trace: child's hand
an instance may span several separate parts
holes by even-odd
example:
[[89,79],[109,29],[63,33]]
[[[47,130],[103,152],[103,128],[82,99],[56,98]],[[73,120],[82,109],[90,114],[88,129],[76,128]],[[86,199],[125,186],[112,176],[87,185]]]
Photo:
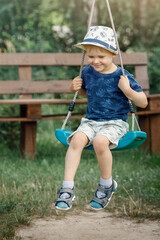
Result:
[[82,85],[82,80],[79,76],[77,77],[72,80],[72,85],[71,83],[70,90],[73,92],[75,92],[81,89]]
[[131,87],[130,86],[129,80],[127,76],[121,76],[119,81],[118,86],[125,95],[126,93],[127,95],[128,91],[130,91]]

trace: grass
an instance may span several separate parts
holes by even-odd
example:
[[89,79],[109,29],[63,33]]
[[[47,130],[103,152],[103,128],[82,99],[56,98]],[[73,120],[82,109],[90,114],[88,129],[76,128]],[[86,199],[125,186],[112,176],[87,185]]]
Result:
[[[14,239],[15,229],[21,225],[28,225],[35,215],[39,217],[49,216],[57,214],[52,208],[53,199],[57,197],[56,193],[61,184],[63,179],[64,163],[64,159],[66,148],[57,142],[53,134],[55,129],[61,127],[61,121],[53,122],[43,122],[39,123],[37,143],[37,156],[35,160],[23,159],[20,155],[17,149],[13,151],[4,147],[1,148],[0,171],[0,239]],[[113,177],[118,183],[118,190],[112,199],[111,203],[105,211],[112,211],[117,215],[143,218],[158,219],[159,215],[160,185],[159,181],[160,171],[160,155],[151,155],[136,148],[135,150],[113,153],[114,162],[113,165]],[[75,203],[72,211],[77,210],[86,210],[86,206],[91,199],[99,181],[100,173],[94,152],[92,151],[84,151],[82,155],[81,163],[77,172],[75,180],[76,192],[77,199]]]

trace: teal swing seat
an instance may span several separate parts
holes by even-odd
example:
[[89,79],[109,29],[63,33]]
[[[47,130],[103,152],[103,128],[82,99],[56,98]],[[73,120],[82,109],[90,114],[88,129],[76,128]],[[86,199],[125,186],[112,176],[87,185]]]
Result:
[[[131,101],[129,99],[129,103],[130,111],[132,115],[132,130],[126,133],[119,141],[118,146],[110,150],[113,151],[127,150],[130,149],[135,148],[143,144],[147,137],[147,135],[145,132],[141,131],[137,120],[135,116],[135,112]],[[61,129],[56,129],[55,134],[56,138],[63,144],[67,146],[68,146],[67,139],[72,133],[72,131],[64,129],[68,120],[70,117],[75,105],[75,101],[78,94],[78,90],[75,94],[73,99],[69,107],[69,111],[63,124]],[[107,5],[110,18],[116,41],[121,65],[123,76],[125,76],[122,58],[116,33],[115,29],[112,15],[110,7],[109,2],[110,1],[106,0]],[[93,11],[95,3],[95,0],[93,0],[88,28],[88,30],[91,25],[91,21],[93,16]],[[79,76],[81,76],[84,62],[85,54],[85,50],[83,53],[81,66],[80,68],[80,72]],[[92,144],[89,146],[85,147],[85,149],[92,150],[94,149]],[[135,121],[137,125],[138,131],[134,131],[134,121]]]
[[[126,150],[132,149],[140,146],[146,140],[147,136],[147,134],[145,132],[141,131],[130,131],[126,133],[124,137],[120,139],[117,147],[113,149],[111,149],[111,151],[115,151]],[[67,144],[67,139],[72,133],[72,131],[64,129],[57,129],[55,133],[56,138],[63,144],[66,146],[69,146],[68,142]],[[94,150],[93,145],[91,145],[84,148],[85,149],[90,150]]]

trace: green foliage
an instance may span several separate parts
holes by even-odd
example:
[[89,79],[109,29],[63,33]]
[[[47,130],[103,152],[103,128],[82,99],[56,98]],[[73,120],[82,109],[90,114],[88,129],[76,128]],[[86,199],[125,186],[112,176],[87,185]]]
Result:
[[149,77],[150,81],[151,93],[159,93],[160,91],[160,60],[159,62],[160,56],[160,47],[158,46],[159,47],[154,47],[152,48],[152,52],[149,53]]
[[[80,51],[72,45],[82,40],[87,30],[87,26],[88,22],[91,5],[91,1],[81,0],[68,0],[70,1],[62,0],[41,0],[27,1],[15,0],[11,1],[7,0],[0,0],[1,9],[0,10],[1,19],[0,32],[0,47],[1,51],[14,52],[57,52],[59,51],[68,52]],[[120,47],[122,51],[147,51],[155,60],[157,57],[157,51],[153,50],[153,46],[157,49],[160,43],[159,37],[160,33],[160,17],[159,13],[160,9],[160,3],[156,0],[130,1],[122,0],[118,1],[114,0],[110,0],[110,3],[115,25],[119,38]],[[100,1],[96,1],[97,12],[97,20],[93,19],[100,25],[111,25],[110,22],[107,10],[106,1],[102,0]],[[153,81],[152,77],[157,78],[158,63],[154,62],[153,73],[150,74],[151,92],[154,92],[157,87],[157,82]],[[63,26],[68,26],[69,31],[64,33]],[[59,26],[58,32],[52,27]]]
[[[20,130],[20,123],[16,122],[9,122],[5,121],[7,122],[0,122],[0,148],[7,147],[11,149],[19,148]],[[4,105],[4,106],[0,108],[0,116],[6,117],[9,116],[17,116],[19,112],[19,108],[18,110],[17,106],[10,106]]]
[[[154,46],[158,46],[160,42],[159,37],[160,31],[159,29],[160,17],[159,13],[160,9],[160,3],[156,0],[144,0],[140,1],[138,0],[132,1],[120,0],[122,1],[110,0],[110,3],[116,29],[118,33],[120,45],[122,50],[125,51],[131,48],[136,47],[140,47],[146,49],[150,49]],[[99,1],[99,22],[105,25],[110,25],[110,22],[108,14],[106,14],[106,5],[105,1]]]
[[0,0],[1,7],[2,6],[0,10],[1,20],[0,33],[1,31],[0,38],[4,46],[6,42],[6,39],[10,41],[13,47],[11,50],[12,51],[16,50],[16,52],[50,52],[58,50],[56,44],[54,46],[52,27],[52,12],[57,10],[53,0],[48,1],[38,0],[31,1],[29,0],[23,1],[19,0],[15,0],[11,1],[7,0],[6,1]]

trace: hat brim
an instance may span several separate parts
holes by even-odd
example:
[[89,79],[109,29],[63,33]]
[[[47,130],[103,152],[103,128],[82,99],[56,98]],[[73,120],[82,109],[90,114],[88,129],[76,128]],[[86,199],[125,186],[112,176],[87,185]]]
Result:
[[100,47],[104,49],[117,55],[118,54],[118,50],[116,51],[115,51],[100,44],[96,42],[91,42],[93,43],[89,42],[85,41],[86,42],[82,42],[74,45],[74,46],[79,48],[85,50],[85,49],[84,45],[88,45]]

